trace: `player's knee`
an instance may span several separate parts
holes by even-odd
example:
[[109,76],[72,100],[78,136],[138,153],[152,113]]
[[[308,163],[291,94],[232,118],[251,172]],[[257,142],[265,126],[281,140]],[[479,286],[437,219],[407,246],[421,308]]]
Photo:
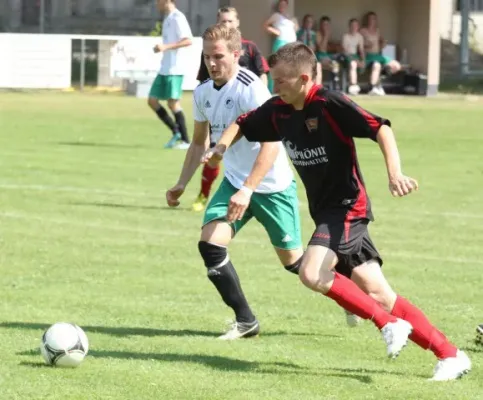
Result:
[[159,103],[157,99],[152,97],[148,97],[147,102],[148,106],[155,111],[159,108]]
[[205,266],[209,269],[213,268],[217,268],[221,267],[226,264],[229,260],[227,249],[226,247],[210,243],[206,241],[199,241],[198,247],[200,254],[204,261]]
[[168,107],[172,112],[176,112],[180,110],[179,100],[175,100],[169,99],[167,105],[168,103]]
[[304,285],[314,291],[322,293],[327,293],[330,289],[333,279],[333,272],[325,270],[320,268],[320,266],[302,263],[302,264],[299,270],[299,278]]

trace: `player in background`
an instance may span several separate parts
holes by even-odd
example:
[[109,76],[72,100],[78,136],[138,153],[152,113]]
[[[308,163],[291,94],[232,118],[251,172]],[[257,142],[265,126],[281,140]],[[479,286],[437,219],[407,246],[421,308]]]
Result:
[[[267,83],[268,64],[255,43],[251,41],[242,38],[242,50],[239,59],[239,65],[246,68],[262,79],[265,84]],[[212,186],[219,174],[220,168],[218,164],[213,167],[206,163],[202,168],[201,188],[199,193],[191,208],[195,211],[200,211],[204,210],[210,194]],[[217,17],[217,22],[225,25],[229,27],[239,28],[240,23],[237,10],[233,7],[223,7],[218,10]],[[204,56],[202,52],[200,66],[197,78],[201,83],[210,78],[209,73],[204,61]]]
[[[154,52],[163,52],[160,70],[149,92],[148,101],[149,106],[172,132],[172,137],[164,147],[168,148],[188,149],[189,145],[189,138],[187,132],[185,117],[179,101],[182,95],[182,87],[185,69],[188,62],[185,48],[192,44],[192,33],[185,15],[177,9],[174,0],[158,0],[157,4],[160,12],[164,13],[162,38],[164,43],[154,46]],[[168,107],[174,116],[174,121],[164,107],[160,104],[160,100],[167,100]]]
[[424,349],[430,349],[438,359],[432,380],[438,381],[458,379],[471,369],[471,362],[465,353],[452,344],[427,318],[420,309],[393,291],[381,270],[382,260],[368,233],[368,223],[374,219],[357,159],[353,137],[370,138],[379,144],[385,160],[391,195],[401,197],[418,189],[417,181],[403,175],[397,146],[390,122],[363,109],[341,93],[314,84],[317,60],[311,49],[301,43],[292,43],[281,48],[269,58],[270,71],[278,96],[269,100],[257,109],[240,117],[225,131],[217,145],[203,157],[203,161],[219,161],[228,146],[241,135],[250,141],[266,143],[282,141],[292,162],[305,186],[311,215],[316,227],[305,253],[299,272],[300,279],[307,287],[336,301],[340,306],[364,319],[371,319],[387,340],[389,356],[395,357],[406,343],[407,337]]
[[[279,143],[254,144],[242,139],[227,151],[225,159],[225,177],[210,201],[205,212],[201,236],[198,247],[207,269],[207,275],[221,296],[226,305],[233,309],[236,320],[232,327],[219,339],[230,340],[253,336],[259,333],[259,324],[249,305],[241,287],[240,282],[227,250],[233,238],[251,218],[255,218],[263,225],[282,264],[288,272],[296,274],[303,255],[296,185],[283,145]],[[236,29],[219,24],[209,27],[203,34],[204,61],[208,67],[211,78],[198,86],[195,90],[193,99],[194,125],[194,135],[177,184],[165,193],[168,206],[178,206],[180,198],[199,165],[201,157],[209,145],[209,126],[213,140],[218,140],[226,127],[236,120],[238,116],[259,106],[271,97],[267,87],[256,75],[238,65],[242,47],[240,32]],[[261,164],[269,167],[260,168]],[[242,209],[247,211],[240,215]]]

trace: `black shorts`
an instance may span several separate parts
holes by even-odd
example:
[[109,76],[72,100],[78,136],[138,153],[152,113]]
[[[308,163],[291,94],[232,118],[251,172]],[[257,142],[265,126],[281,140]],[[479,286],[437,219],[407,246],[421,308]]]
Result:
[[382,266],[383,262],[381,257],[371,239],[369,235],[368,228],[369,219],[360,219],[349,221],[337,217],[325,222],[317,224],[316,228],[309,242],[309,245],[317,245],[329,248],[335,252],[339,260],[335,268],[337,272],[349,278],[354,268],[364,263],[374,259]]

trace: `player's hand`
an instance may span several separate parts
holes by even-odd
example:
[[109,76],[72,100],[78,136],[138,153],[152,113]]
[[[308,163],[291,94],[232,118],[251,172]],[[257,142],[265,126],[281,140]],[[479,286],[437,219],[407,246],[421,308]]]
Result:
[[177,207],[180,203],[179,199],[182,195],[183,194],[185,189],[184,185],[178,184],[166,192],[166,198],[167,204],[171,207]]
[[410,177],[404,176],[402,174],[392,178],[390,178],[389,184],[389,189],[392,195],[396,197],[402,197],[409,194],[414,191],[418,190],[418,182],[414,179]]
[[231,197],[228,209],[226,218],[229,223],[232,223],[238,220],[242,219],[250,203],[251,195],[248,191],[241,189]]
[[156,45],[155,45],[153,49],[154,53],[164,52],[163,51],[165,50],[165,46],[162,44],[158,44]]
[[203,155],[201,159],[201,163],[207,163],[211,166],[213,166],[213,167],[217,165],[222,161],[224,154],[226,150],[226,146],[222,145],[216,145],[216,146],[212,148],[207,150]]

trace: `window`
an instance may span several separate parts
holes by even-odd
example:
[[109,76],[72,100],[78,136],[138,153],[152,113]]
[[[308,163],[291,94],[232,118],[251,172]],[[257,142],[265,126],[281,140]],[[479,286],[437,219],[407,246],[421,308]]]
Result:
[[[469,2],[469,8],[470,12],[483,12],[483,0],[468,0]],[[461,10],[462,1],[465,1],[463,0],[457,0],[456,5],[456,11],[460,12]]]

